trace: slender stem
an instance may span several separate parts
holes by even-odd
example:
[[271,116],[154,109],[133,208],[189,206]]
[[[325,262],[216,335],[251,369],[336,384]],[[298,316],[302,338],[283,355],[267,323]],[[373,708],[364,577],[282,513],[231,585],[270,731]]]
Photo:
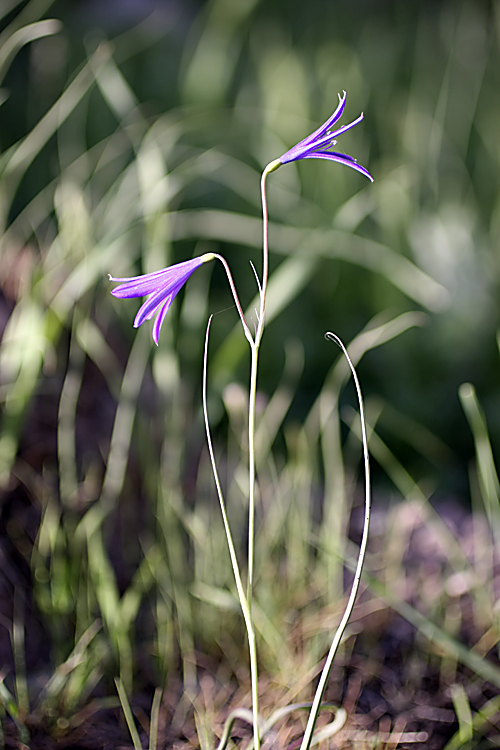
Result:
[[[268,220],[267,201],[265,184],[267,175],[281,166],[281,162],[277,160],[267,165],[263,172],[261,179],[261,193],[263,217],[263,258],[262,281],[260,288],[260,306],[255,338],[251,339],[245,330],[245,334],[250,343],[251,349],[251,367],[249,401],[248,435],[249,453],[249,502],[247,600],[251,630],[249,636],[254,726],[254,738],[255,750],[259,750],[260,742],[258,727],[258,680],[255,635],[253,627],[252,604],[254,561],[255,515],[255,492],[256,478],[255,455],[255,420],[258,362],[259,349],[265,325],[265,307],[268,277]],[[246,324],[240,312],[245,328]]]
[[258,326],[256,337],[256,341],[260,341],[262,337],[265,321],[265,306],[269,271],[268,250],[268,214],[266,188],[266,180],[268,172],[268,166],[261,175],[261,196],[263,220],[263,255],[262,280],[260,298],[260,306]]
[[251,348],[251,368],[249,402],[248,433],[249,469],[249,487],[248,532],[248,566],[247,589],[247,600],[251,608],[253,585],[254,555],[255,519],[255,491],[256,479],[255,456],[255,420],[256,398],[259,347],[255,342]]
[[253,583],[254,556],[255,516],[255,489],[256,479],[255,456],[255,418],[258,363],[258,355],[265,324],[265,309],[269,267],[268,258],[268,217],[266,187],[266,178],[269,173],[278,169],[281,163],[278,159],[266,165],[261,177],[261,192],[263,223],[263,257],[262,280],[260,287],[260,306],[255,338],[251,343],[251,368],[249,402],[248,434],[249,450],[249,510],[248,533],[248,561],[247,600],[251,606]]
[[368,446],[363,400],[359,381],[353,364],[343,343],[335,334],[328,332],[324,337],[338,344],[347,360],[353,376],[359,404],[363,447],[365,482],[365,511],[363,532],[357,564],[349,598],[343,616],[333,639],[316,691],[301,745],[299,750],[309,750],[321,703],[326,687],[334,658],[352,612],[358,591],[367,548],[370,518],[371,495],[370,486],[370,472]]
[[222,256],[214,253],[214,257],[220,260],[225,269],[235,304],[247,339],[251,349],[251,367],[249,401],[248,439],[249,443],[249,512],[247,589],[245,597],[235,550],[230,530],[214,455],[209,426],[206,395],[206,384],[208,349],[208,340],[211,318],[208,323],[205,341],[203,380],[203,406],[207,439],[214,477],[217,489],[238,595],[246,626],[249,646],[252,699],[254,742],[254,750],[260,750],[260,735],[258,719],[258,678],[256,642],[252,616],[252,605],[255,523],[255,488],[256,480],[255,457],[255,419],[258,359],[259,348],[263,333],[265,321],[265,307],[268,277],[268,217],[265,184],[267,175],[281,166],[281,161],[275,160],[264,169],[261,180],[261,190],[263,217],[263,258],[262,281],[260,288],[260,305],[254,338],[250,332],[241,306],[228,264]]
[[261,196],[263,220],[263,257],[262,280],[260,296],[260,304],[259,317],[255,340],[256,345],[259,345],[262,337],[265,323],[265,309],[269,270],[269,266],[268,257],[269,253],[268,246],[268,217],[266,187],[266,179],[269,174],[279,168],[282,163],[278,160],[274,160],[267,165],[262,174],[261,179]]
[[253,722],[254,746],[255,750],[260,750],[259,704],[258,686],[257,655],[255,633],[251,612],[249,609],[248,617],[251,624],[251,630],[248,631],[249,648],[251,675],[252,706]]
[[227,515],[225,502],[220,482],[214,453],[208,416],[207,397],[207,370],[209,334],[212,316],[208,320],[205,339],[203,369],[203,410],[205,426],[210,458],[224,525],[238,596],[246,627],[249,646],[252,700],[254,743],[255,750],[260,750],[260,737],[258,707],[258,685],[257,658],[255,634],[250,606],[245,594],[234,544]]
[[246,337],[249,342],[251,347],[253,347],[253,338],[245,318],[244,314],[236,289],[229,266],[224,257],[216,253],[213,253],[213,257],[217,258],[223,265],[225,270],[233,297],[244,331]]

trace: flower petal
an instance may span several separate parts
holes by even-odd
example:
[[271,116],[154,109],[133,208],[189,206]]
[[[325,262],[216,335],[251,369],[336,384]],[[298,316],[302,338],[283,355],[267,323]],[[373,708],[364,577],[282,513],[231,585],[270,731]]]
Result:
[[339,94],[339,104],[334,112],[327,121],[311,134],[290,150],[292,151],[301,147],[306,147],[324,135],[341,117],[344,111],[346,99],[346,93],[344,90],[342,98]]
[[173,299],[180,289],[182,285],[181,283],[175,290],[168,288],[162,288],[154,294],[150,295],[146,301],[142,305],[136,315],[133,326],[136,328],[140,326],[144,321],[152,319],[159,309],[167,299],[171,297]]
[[136,329],[146,320],[156,317],[152,333],[154,342],[157,346],[161,327],[174,298],[196,269],[201,265],[212,260],[217,256],[211,252],[149,274],[132,277],[113,277],[109,274],[109,280],[119,282],[119,286],[111,291],[114,296],[120,298],[147,297],[137,312],[133,325]]
[[356,170],[368,178],[371,182],[375,181],[367,169],[358,164],[355,159],[347,155],[334,152],[324,151],[314,151],[304,156],[303,158],[320,158],[330,160],[350,167]]
[[333,125],[339,120],[344,111],[346,99],[346,91],[341,98],[339,94],[339,106],[327,121],[309,136],[293,147],[277,160],[278,164],[284,164],[306,158],[323,158],[350,166],[373,181],[369,172],[358,164],[353,158],[330,150],[336,143],[336,138],[356,125],[363,120],[363,112],[358,118],[334,131],[332,129]]
[[158,312],[153,326],[152,335],[154,343],[158,346],[159,340],[159,336],[161,328],[167,313],[171,305],[174,298],[173,294],[168,297],[163,305]]
[[202,256],[169,267],[149,274],[126,278],[120,278],[109,276],[109,281],[115,281],[122,283],[110,292],[117,298],[125,298],[140,297],[155,293],[162,289],[164,290],[173,289],[180,283],[181,286],[204,261]]
[[363,120],[364,116],[364,113],[361,113],[360,116],[350,123],[341,127],[337,130],[329,134],[333,138],[335,138],[353,127]]

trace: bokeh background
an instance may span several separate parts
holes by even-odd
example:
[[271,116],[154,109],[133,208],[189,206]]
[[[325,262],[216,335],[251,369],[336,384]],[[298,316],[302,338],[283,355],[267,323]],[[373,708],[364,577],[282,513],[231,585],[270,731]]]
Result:
[[[330,329],[352,346],[365,396],[372,437],[375,510],[389,513],[403,501],[423,503],[430,514],[446,505],[487,515],[491,529],[497,529],[498,487],[493,461],[500,437],[499,343],[500,133],[500,11],[495,1],[293,0],[85,0],[66,2],[3,0],[0,6],[1,162],[0,347],[2,542],[6,568],[3,611],[6,628],[15,618],[14,591],[20,592],[30,670],[64,662],[87,629],[89,656],[69,692],[75,704],[115,669],[131,691],[135,675],[149,685],[178,670],[194,682],[197,651],[224,657],[237,673],[239,624],[207,459],[201,413],[201,365],[206,318],[213,312],[209,372],[209,405],[235,527],[245,533],[245,399],[249,357],[222,269],[212,264],[196,272],[171,309],[156,349],[147,326],[132,329],[137,302],[114,300],[106,274],[135,276],[210,251],[222,253],[231,265],[243,305],[251,307],[257,289],[250,262],[261,268],[259,176],[264,166],[318,126],[336,108],[338,92],[347,91],[346,123],[364,112],[364,121],[342,137],[339,147],[370,170],[374,185],[353,170],[317,160],[288,165],[269,177],[271,274],[269,312],[259,376],[261,498],[260,597],[268,606],[263,632],[266,668],[273,671],[280,636],[269,623],[304,606],[297,592],[308,591],[312,600],[341,589],[342,569],[329,556],[321,576],[315,566],[330,542],[343,557],[351,504],[358,502],[359,445],[352,408],[357,402],[336,349],[323,338]],[[287,561],[287,595],[272,588],[278,561]],[[15,673],[13,649],[6,637],[2,655]],[[320,657],[325,638],[319,635],[309,658]],[[220,611],[225,612],[228,636],[220,635]],[[300,543],[293,534],[307,527],[311,535]]]

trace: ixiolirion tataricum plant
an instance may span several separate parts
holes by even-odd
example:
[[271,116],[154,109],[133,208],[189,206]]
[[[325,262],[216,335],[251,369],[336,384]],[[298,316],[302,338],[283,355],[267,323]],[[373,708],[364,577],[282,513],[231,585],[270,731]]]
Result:
[[[128,278],[109,277],[110,281],[120,282],[111,292],[117,298],[147,297],[136,315],[134,328],[154,317],[152,336],[157,346],[162,324],[174,298],[193,273],[204,263],[217,259],[223,264],[243,329],[251,350],[251,364],[248,418],[249,452],[249,500],[248,553],[246,587],[244,586],[227,516],[213,451],[206,404],[207,360],[208,340],[211,318],[207,326],[203,375],[203,395],[205,422],[209,449],[238,595],[248,635],[252,692],[253,748],[260,750],[261,734],[258,710],[258,682],[255,631],[252,614],[252,599],[254,572],[255,472],[255,408],[259,350],[264,330],[268,273],[268,219],[266,189],[266,177],[284,164],[304,159],[316,158],[329,160],[353,168],[372,181],[370,173],[353,158],[333,149],[337,138],[362,120],[363,114],[349,124],[333,129],[344,113],[347,93],[343,92],[336,110],[323,125],[280,157],[267,165],[261,176],[261,194],[263,217],[263,262],[261,279],[256,273],[259,288],[260,302],[254,332],[249,329],[226,259],[215,253],[209,253],[149,274]],[[341,341],[332,333],[325,336],[340,346],[349,363],[355,382],[360,408],[363,438],[365,469],[365,523],[356,572],[346,610],[333,640],[314,698],[300,750],[308,750],[311,744],[317,717],[333,660],[353,607],[359,584],[367,543],[370,507],[369,467],[362,397],[356,373],[346,350]]]

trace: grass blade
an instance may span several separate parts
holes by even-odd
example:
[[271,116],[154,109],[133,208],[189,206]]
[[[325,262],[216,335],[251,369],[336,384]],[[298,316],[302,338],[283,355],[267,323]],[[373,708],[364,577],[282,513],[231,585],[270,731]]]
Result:
[[159,730],[159,716],[163,691],[161,688],[156,688],[153,699],[151,714],[150,728],[149,745],[149,750],[157,750],[157,746]]
[[459,397],[473,435],[474,440],[480,490],[486,514],[498,547],[500,548],[500,483],[497,472],[485,417],[477,398],[475,388],[469,383],[463,383],[459,389]]
[[62,28],[61,22],[55,19],[49,19],[36,22],[23,27],[12,34],[8,40],[0,48],[0,85],[10,64],[19,50],[27,44],[35,40],[58,33]]
[[121,679],[119,678],[115,678],[115,683],[124,715],[131,737],[135,750],[143,750],[133,716],[129,701]]
[[473,736],[473,721],[471,707],[463,685],[459,684],[454,684],[451,689],[451,696],[459,724],[458,736],[461,743],[466,744]]

